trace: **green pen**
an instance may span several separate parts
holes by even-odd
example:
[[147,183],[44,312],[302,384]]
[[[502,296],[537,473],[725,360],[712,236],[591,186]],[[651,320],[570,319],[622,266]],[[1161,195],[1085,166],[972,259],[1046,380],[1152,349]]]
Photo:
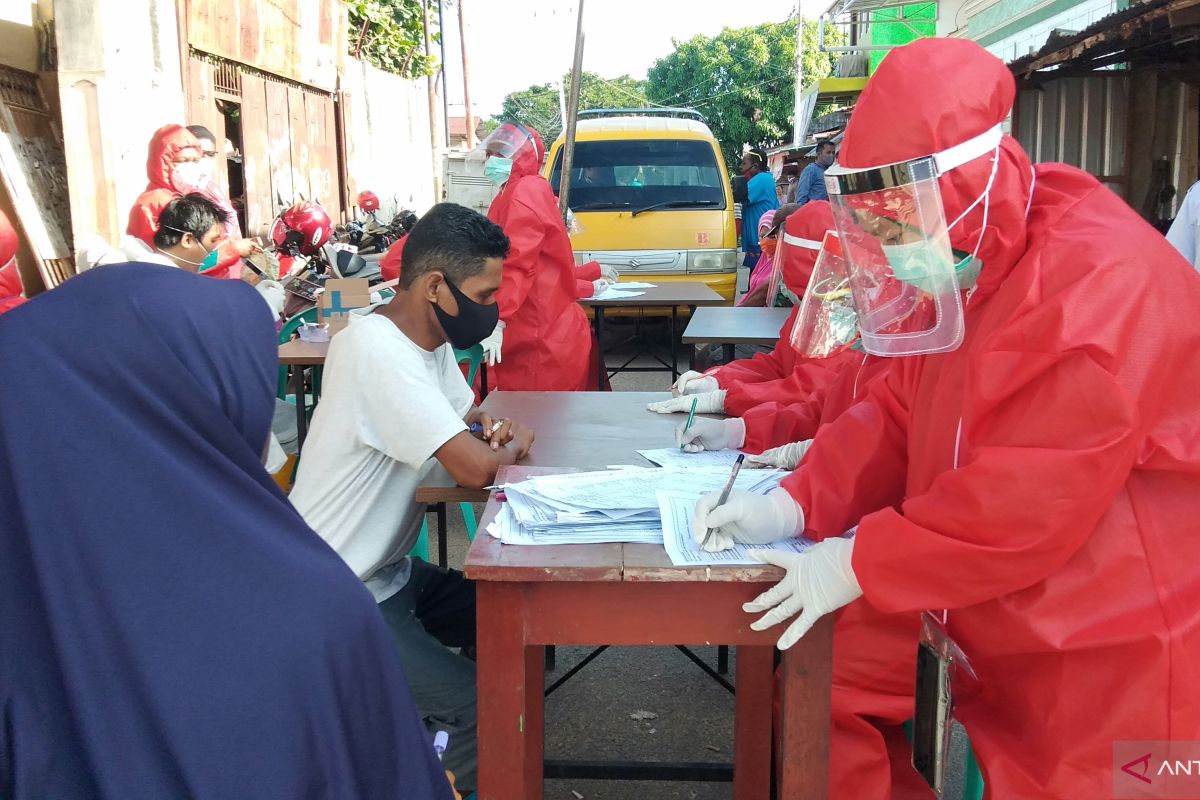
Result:
[[[689,415],[684,427],[683,432],[686,433],[693,423],[694,415],[696,411],[698,400],[698,395],[693,398],[693,400],[689,414]],[[684,444],[681,443],[680,448],[682,451],[684,448]]]

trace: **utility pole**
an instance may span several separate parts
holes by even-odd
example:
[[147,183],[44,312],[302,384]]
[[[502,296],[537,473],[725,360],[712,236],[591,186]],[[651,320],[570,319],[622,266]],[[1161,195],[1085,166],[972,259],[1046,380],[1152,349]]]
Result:
[[458,22],[460,33],[460,44],[462,63],[466,129],[468,150],[475,148],[475,121],[472,108],[469,84],[469,67],[468,54],[465,33],[464,8],[465,0],[458,0],[457,6]]
[[448,151],[450,145],[450,138],[449,107],[447,87],[446,61],[445,52],[445,33],[443,6],[444,0],[437,0],[438,6],[438,20],[440,36],[439,41],[439,71],[443,110],[443,128],[444,136],[443,140]]
[[[431,73],[427,78],[427,89],[432,170],[435,202],[441,200],[439,148],[438,141],[436,101],[436,91],[434,78]],[[429,0],[422,0],[424,52],[428,60],[432,60],[431,38],[429,29],[430,25]]]
[[802,0],[797,0],[796,5],[797,36],[796,71],[794,111],[793,147],[799,147],[801,143],[800,139],[802,126],[806,128],[806,122],[801,120],[802,109],[803,73],[803,40],[804,20],[801,12],[802,8]]
[[571,82],[565,127],[562,169],[560,175],[559,199],[560,211],[565,218],[567,212],[575,143],[576,124],[578,112],[584,43],[583,21],[584,15],[584,0],[578,0],[577,32]]

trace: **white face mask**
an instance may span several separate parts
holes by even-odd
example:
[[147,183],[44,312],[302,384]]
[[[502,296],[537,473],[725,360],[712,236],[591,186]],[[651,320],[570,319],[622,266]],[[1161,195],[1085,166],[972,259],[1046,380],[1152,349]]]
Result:
[[212,179],[215,169],[215,158],[204,157],[198,162],[199,186],[207,185]]
[[195,162],[178,162],[173,165],[171,179],[173,188],[182,193],[187,193],[195,190],[203,185],[203,168],[199,161]]

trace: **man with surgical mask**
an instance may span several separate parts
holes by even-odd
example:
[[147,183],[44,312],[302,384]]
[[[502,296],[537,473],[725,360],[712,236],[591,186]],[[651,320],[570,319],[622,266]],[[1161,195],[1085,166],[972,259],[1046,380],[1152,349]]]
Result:
[[819,431],[798,469],[767,495],[706,496],[697,504],[693,534],[713,549],[803,535],[820,541],[802,554],[752,550],[753,555],[785,570],[779,585],[744,605],[756,631],[783,625],[779,647],[792,647],[822,616],[863,601],[883,613],[921,621],[912,666],[922,665],[916,703],[863,714],[854,736],[831,738],[831,780],[839,797],[892,798],[892,775],[914,776],[904,753],[884,743],[905,741],[898,726],[916,710],[926,781],[937,782],[949,711],[967,730],[991,797],[1124,797],[1139,784],[1118,784],[1121,744],[1200,738],[1200,615],[1200,542],[1194,532],[1200,509],[1200,436],[1196,436],[1200,289],[1191,266],[1154,230],[1092,176],[1062,164],[1032,164],[1018,143],[1001,131],[1016,98],[1013,76],[1003,63],[966,39],[923,39],[891,51],[865,88],[846,129],[840,163],[825,174],[863,348],[894,362],[858,402]]
[[321,401],[313,416],[291,501],[310,526],[338,552],[373,594],[395,638],[417,706],[430,728],[450,732],[445,761],[463,790],[475,788],[475,663],[448,648],[472,647],[475,634],[474,588],[458,571],[438,568],[408,555],[418,539],[426,508],[414,499],[418,484],[457,485],[476,489],[492,484],[499,466],[516,462],[532,447],[533,431],[512,420],[494,419],[474,406],[474,396],[459,368],[452,348],[469,349],[495,328],[503,260],[509,253],[509,241],[500,228],[476,212],[450,202],[434,206],[408,233],[395,298],[357,314],[331,342],[324,369]]

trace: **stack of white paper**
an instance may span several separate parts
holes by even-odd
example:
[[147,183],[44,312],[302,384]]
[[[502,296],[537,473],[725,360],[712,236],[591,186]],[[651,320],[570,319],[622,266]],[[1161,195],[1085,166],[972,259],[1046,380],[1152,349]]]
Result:
[[[561,474],[537,477],[504,487],[507,502],[502,504],[496,519],[488,528],[489,533],[507,544],[567,544],[612,542],[663,543],[663,529],[658,492],[663,491],[697,497],[707,492],[720,490],[728,480],[729,470],[701,468],[694,469],[624,468],[595,472]],[[776,486],[787,472],[747,470],[739,473],[736,488],[763,493]]]

